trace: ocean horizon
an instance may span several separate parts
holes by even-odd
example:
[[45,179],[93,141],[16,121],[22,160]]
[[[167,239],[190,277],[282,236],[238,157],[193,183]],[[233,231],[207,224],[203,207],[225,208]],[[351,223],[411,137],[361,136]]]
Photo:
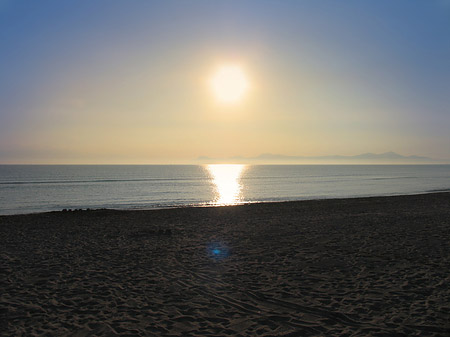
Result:
[[265,165],[215,164],[213,165],[0,165],[0,215],[21,214],[72,209],[98,209],[102,208],[117,209],[150,209],[201,206],[220,206],[250,203],[288,201],[316,199],[345,198],[425,193],[450,190],[450,165]]

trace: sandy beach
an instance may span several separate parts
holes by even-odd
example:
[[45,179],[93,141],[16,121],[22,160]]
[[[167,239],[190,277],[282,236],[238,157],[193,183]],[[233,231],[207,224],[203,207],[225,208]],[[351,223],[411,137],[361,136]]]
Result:
[[4,336],[116,336],[448,336],[450,332],[450,192],[419,195],[274,203],[211,208],[186,208],[139,211],[92,210],[7,216],[0,216],[1,261],[0,328]]

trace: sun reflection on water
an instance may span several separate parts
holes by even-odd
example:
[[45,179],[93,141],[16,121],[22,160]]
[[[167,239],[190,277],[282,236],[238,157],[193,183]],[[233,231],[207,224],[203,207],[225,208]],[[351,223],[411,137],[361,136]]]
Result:
[[245,168],[245,165],[239,164],[213,164],[207,165],[207,169],[211,177],[216,190],[213,202],[214,205],[234,205],[242,202],[242,196],[241,192],[242,188],[240,178]]

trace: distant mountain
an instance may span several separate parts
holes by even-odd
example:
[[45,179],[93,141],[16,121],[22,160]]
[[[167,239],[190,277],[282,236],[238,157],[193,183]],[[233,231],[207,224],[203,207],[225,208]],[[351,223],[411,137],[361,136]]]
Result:
[[294,156],[266,153],[265,153],[255,157],[247,157],[237,156],[226,158],[214,158],[203,156],[198,158],[199,161],[212,163],[221,162],[255,163],[303,163],[308,164],[312,163],[325,164],[385,164],[427,164],[448,163],[448,161],[438,160],[426,157],[412,155],[410,156],[404,156],[391,151],[379,154],[367,153],[351,156],[334,155],[322,156]]

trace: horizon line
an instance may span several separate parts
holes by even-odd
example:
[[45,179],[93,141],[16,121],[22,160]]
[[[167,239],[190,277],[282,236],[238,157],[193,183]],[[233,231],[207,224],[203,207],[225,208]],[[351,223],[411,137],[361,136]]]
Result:
[[383,166],[418,165],[422,166],[443,165],[450,165],[450,162],[424,163],[407,163],[403,162],[397,163],[376,162],[366,163],[291,163],[273,163],[264,162],[260,163],[240,162],[229,162],[223,161],[225,162],[197,163],[0,163],[0,166],[194,166],[217,165],[237,165],[260,166],[369,166],[374,165]]

